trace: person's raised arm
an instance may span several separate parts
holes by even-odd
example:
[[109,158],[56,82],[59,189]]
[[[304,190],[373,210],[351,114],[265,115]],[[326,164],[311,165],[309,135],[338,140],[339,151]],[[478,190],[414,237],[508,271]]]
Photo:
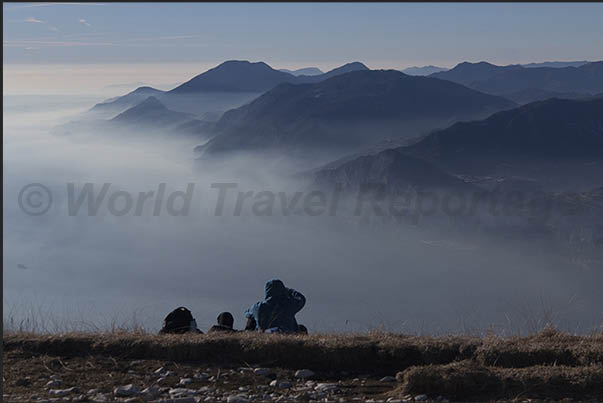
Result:
[[298,312],[305,306],[306,300],[305,296],[299,292],[293,289],[289,289],[289,293],[292,301],[293,301],[293,306],[295,314],[296,313]]

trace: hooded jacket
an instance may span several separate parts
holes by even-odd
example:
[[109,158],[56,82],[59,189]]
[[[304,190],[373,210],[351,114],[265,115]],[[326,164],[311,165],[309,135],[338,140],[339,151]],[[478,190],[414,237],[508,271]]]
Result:
[[294,315],[304,307],[306,300],[302,294],[292,289],[286,288],[281,280],[274,279],[267,282],[265,288],[265,300],[258,302],[249,308],[245,313],[246,318],[254,318],[259,328],[263,331],[270,329],[283,332],[298,332],[298,325]]

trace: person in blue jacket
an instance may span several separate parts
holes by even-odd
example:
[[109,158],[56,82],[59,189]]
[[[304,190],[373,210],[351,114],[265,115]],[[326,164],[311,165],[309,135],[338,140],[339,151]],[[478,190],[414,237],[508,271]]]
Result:
[[282,281],[278,279],[274,279],[267,282],[265,286],[265,300],[258,302],[249,308],[245,313],[245,317],[254,319],[259,329],[264,332],[271,333],[295,333],[299,331],[298,324],[294,315],[304,307],[306,300],[303,294],[292,289],[286,288]]

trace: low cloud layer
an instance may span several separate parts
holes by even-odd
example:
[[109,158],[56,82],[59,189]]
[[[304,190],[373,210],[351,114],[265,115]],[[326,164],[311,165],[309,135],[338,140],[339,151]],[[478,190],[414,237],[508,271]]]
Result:
[[[192,310],[201,329],[207,329],[222,310],[235,315],[235,327],[243,327],[243,310],[263,296],[264,283],[275,276],[306,295],[308,302],[298,319],[312,331],[354,331],[381,328],[398,331],[426,333],[484,331],[490,327],[499,332],[535,331],[549,320],[568,330],[588,331],[602,322],[600,307],[603,300],[595,284],[601,284],[600,273],[578,273],[546,247],[528,242],[474,242],[464,237],[404,226],[386,229],[348,222],[336,216],[232,214],[237,197],[229,198],[223,214],[215,214],[220,189],[211,184],[236,183],[232,193],[268,191],[293,193],[301,184],[263,173],[253,160],[232,162],[232,172],[249,171],[245,179],[230,173],[213,174],[193,171],[193,141],[144,137],[144,132],[131,137],[51,136],[47,129],[90,104],[90,98],[47,98],[31,110],[32,100],[5,96],[4,159],[4,323],[11,328],[35,328],[39,330],[100,329],[138,324],[157,331],[165,314],[182,304]],[[146,208],[137,216],[135,200],[128,214],[119,215],[128,197],[114,198],[117,214],[107,206],[112,195],[121,191],[132,195],[159,191],[162,182],[168,195],[186,191],[191,182],[195,186],[189,215],[170,214],[165,204],[157,215]],[[18,204],[20,191],[31,183],[43,184],[52,194],[52,204],[44,214],[30,216]],[[109,183],[107,194],[98,212],[91,215],[84,209],[69,215],[69,183],[77,197],[88,183],[93,184],[96,196]],[[30,200],[37,205],[39,193]]]

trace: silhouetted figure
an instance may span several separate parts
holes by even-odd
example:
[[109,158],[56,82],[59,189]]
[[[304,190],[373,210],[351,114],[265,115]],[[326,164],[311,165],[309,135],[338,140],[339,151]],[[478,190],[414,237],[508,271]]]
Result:
[[248,316],[246,325],[245,327],[245,331],[256,331],[257,329],[257,324],[254,318],[253,317],[249,317]]
[[234,328],[233,330],[234,319],[231,313],[227,312],[223,312],[218,315],[217,320],[217,325],[212,326],[207,333],[220,332],[235,332]]
[[181,334],[189,332],[198,333],[202,333],[197,327],[196,321],[188,309],[184,307],[178,307],[167,315],[163,322],[163,326],[159,333],[162,334]]
[[298,333],[307,335],[308,334],[308,330],[305,325],[300,324],[298,326]]
[[269,333],[294,333],[298,332],[298,325],[294,315],[304,307],[306,300],[302,294],[292,289],[286,288],[281,280],[274,279],[267,282],[265,288],[265,300],[256,303],[245,312],[246,318],[253,318],[261,331]]

